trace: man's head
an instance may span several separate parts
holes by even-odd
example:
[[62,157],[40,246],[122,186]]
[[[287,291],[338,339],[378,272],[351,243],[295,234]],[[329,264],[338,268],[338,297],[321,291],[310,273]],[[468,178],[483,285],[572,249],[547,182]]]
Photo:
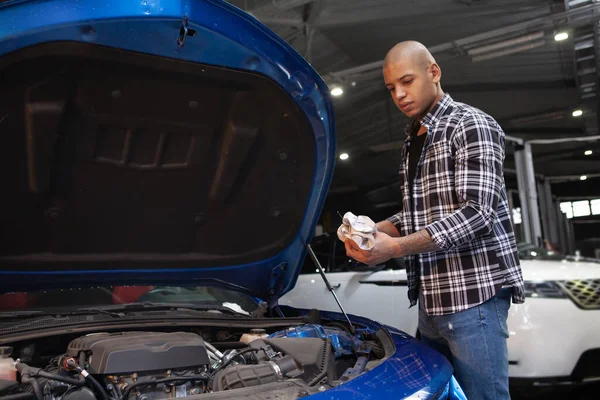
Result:
[[386,87],[390,92],[397,107],[408,117],[415,117],[419,119],[425,116],[443,96],[440,82],[441,78],[441,70],[433,57],[426,47],[419,42],[411,41],[406,41],[397,44],[388,52],[384,61],[383,72]]

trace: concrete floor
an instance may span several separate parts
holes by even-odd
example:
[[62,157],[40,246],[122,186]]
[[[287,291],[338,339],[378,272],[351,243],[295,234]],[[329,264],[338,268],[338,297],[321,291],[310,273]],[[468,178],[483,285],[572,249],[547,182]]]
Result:
[[512,400],[557,400],[561,399],[578,400],[596,400],[600,399],[600,383],[598,384],[591,384],[584,387],[575,388],[567,387],[551,388],[533,391],[526,393],[511,393]]

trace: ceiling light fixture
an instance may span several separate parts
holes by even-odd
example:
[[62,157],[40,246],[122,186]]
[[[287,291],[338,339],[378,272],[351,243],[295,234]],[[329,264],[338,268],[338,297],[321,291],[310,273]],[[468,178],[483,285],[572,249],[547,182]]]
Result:
[[513,47],[515,45],[520,45],[531,42],[535,40],[539,40],[544,38],[544,32],[541,31],[530,34],[518,37],[513,38],[499,42],[491,44],[473,48],[467,50],[467,53],[471,56],[478,56],[482,54],[500,50]]
[[338,97],[342,95],[344,93],[342,88],[340,87],[336,87],[332,89],[330,93],[331,93],[332,96]]
[[342,160],[347,160],[349,158],[349,154],[347,153],[344,153],[340,154],[339,158]]
[[567,39],[568,39],[569,36],[567,32],[559,32],[561,33],[557,33],[554,37],[555,41],[563,41]]
[[582,115],[583,113],[583,111],[581,110],[574,110],[572,114],[573,117],[578,117]]
[[472,57],[472,62],[478,62],[513,54],[530,50],[543,46],[546,44],[545,40],[538,40],[533,42],[524,44],[519,46],[507,48],[503,50],[488,52],[490,53],[486,53]]
[[581,181],[583,181],[587,180],[587,176],[586,175],[582,175],[580,178]]
[[587,156],[592,155],[593,153],[593,151],[591,150],[586,150],[584,154]]

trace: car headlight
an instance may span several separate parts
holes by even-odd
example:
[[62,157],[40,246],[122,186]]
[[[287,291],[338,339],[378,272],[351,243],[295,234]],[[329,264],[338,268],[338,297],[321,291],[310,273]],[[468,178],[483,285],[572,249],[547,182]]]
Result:
[[526,297],[556,298],[563,298],[567,297],[565,293],[561,287],[556,282],[552,281],[526,281],[524,285],[525,287],[525,293]]

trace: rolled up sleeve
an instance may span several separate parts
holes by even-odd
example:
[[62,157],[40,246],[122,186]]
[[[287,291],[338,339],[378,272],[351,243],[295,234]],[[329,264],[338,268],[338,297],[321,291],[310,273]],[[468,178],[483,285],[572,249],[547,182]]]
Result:
[[399,212],[387,218],[387,221],[391,222],[394,226],[398,227],[400,224],[402,220],[401,219],[401,215],[402,211]]
[[457,126],[451,137],[455,168],[455,190],[460,207],[456,211],[429,225],[425,228],[441,250],[448,250],[459,246],[491,232],[497,213],[497,208],[503,184],[504,134],[501,129],[495,121],[478,114],[471,113],[466,115]]

